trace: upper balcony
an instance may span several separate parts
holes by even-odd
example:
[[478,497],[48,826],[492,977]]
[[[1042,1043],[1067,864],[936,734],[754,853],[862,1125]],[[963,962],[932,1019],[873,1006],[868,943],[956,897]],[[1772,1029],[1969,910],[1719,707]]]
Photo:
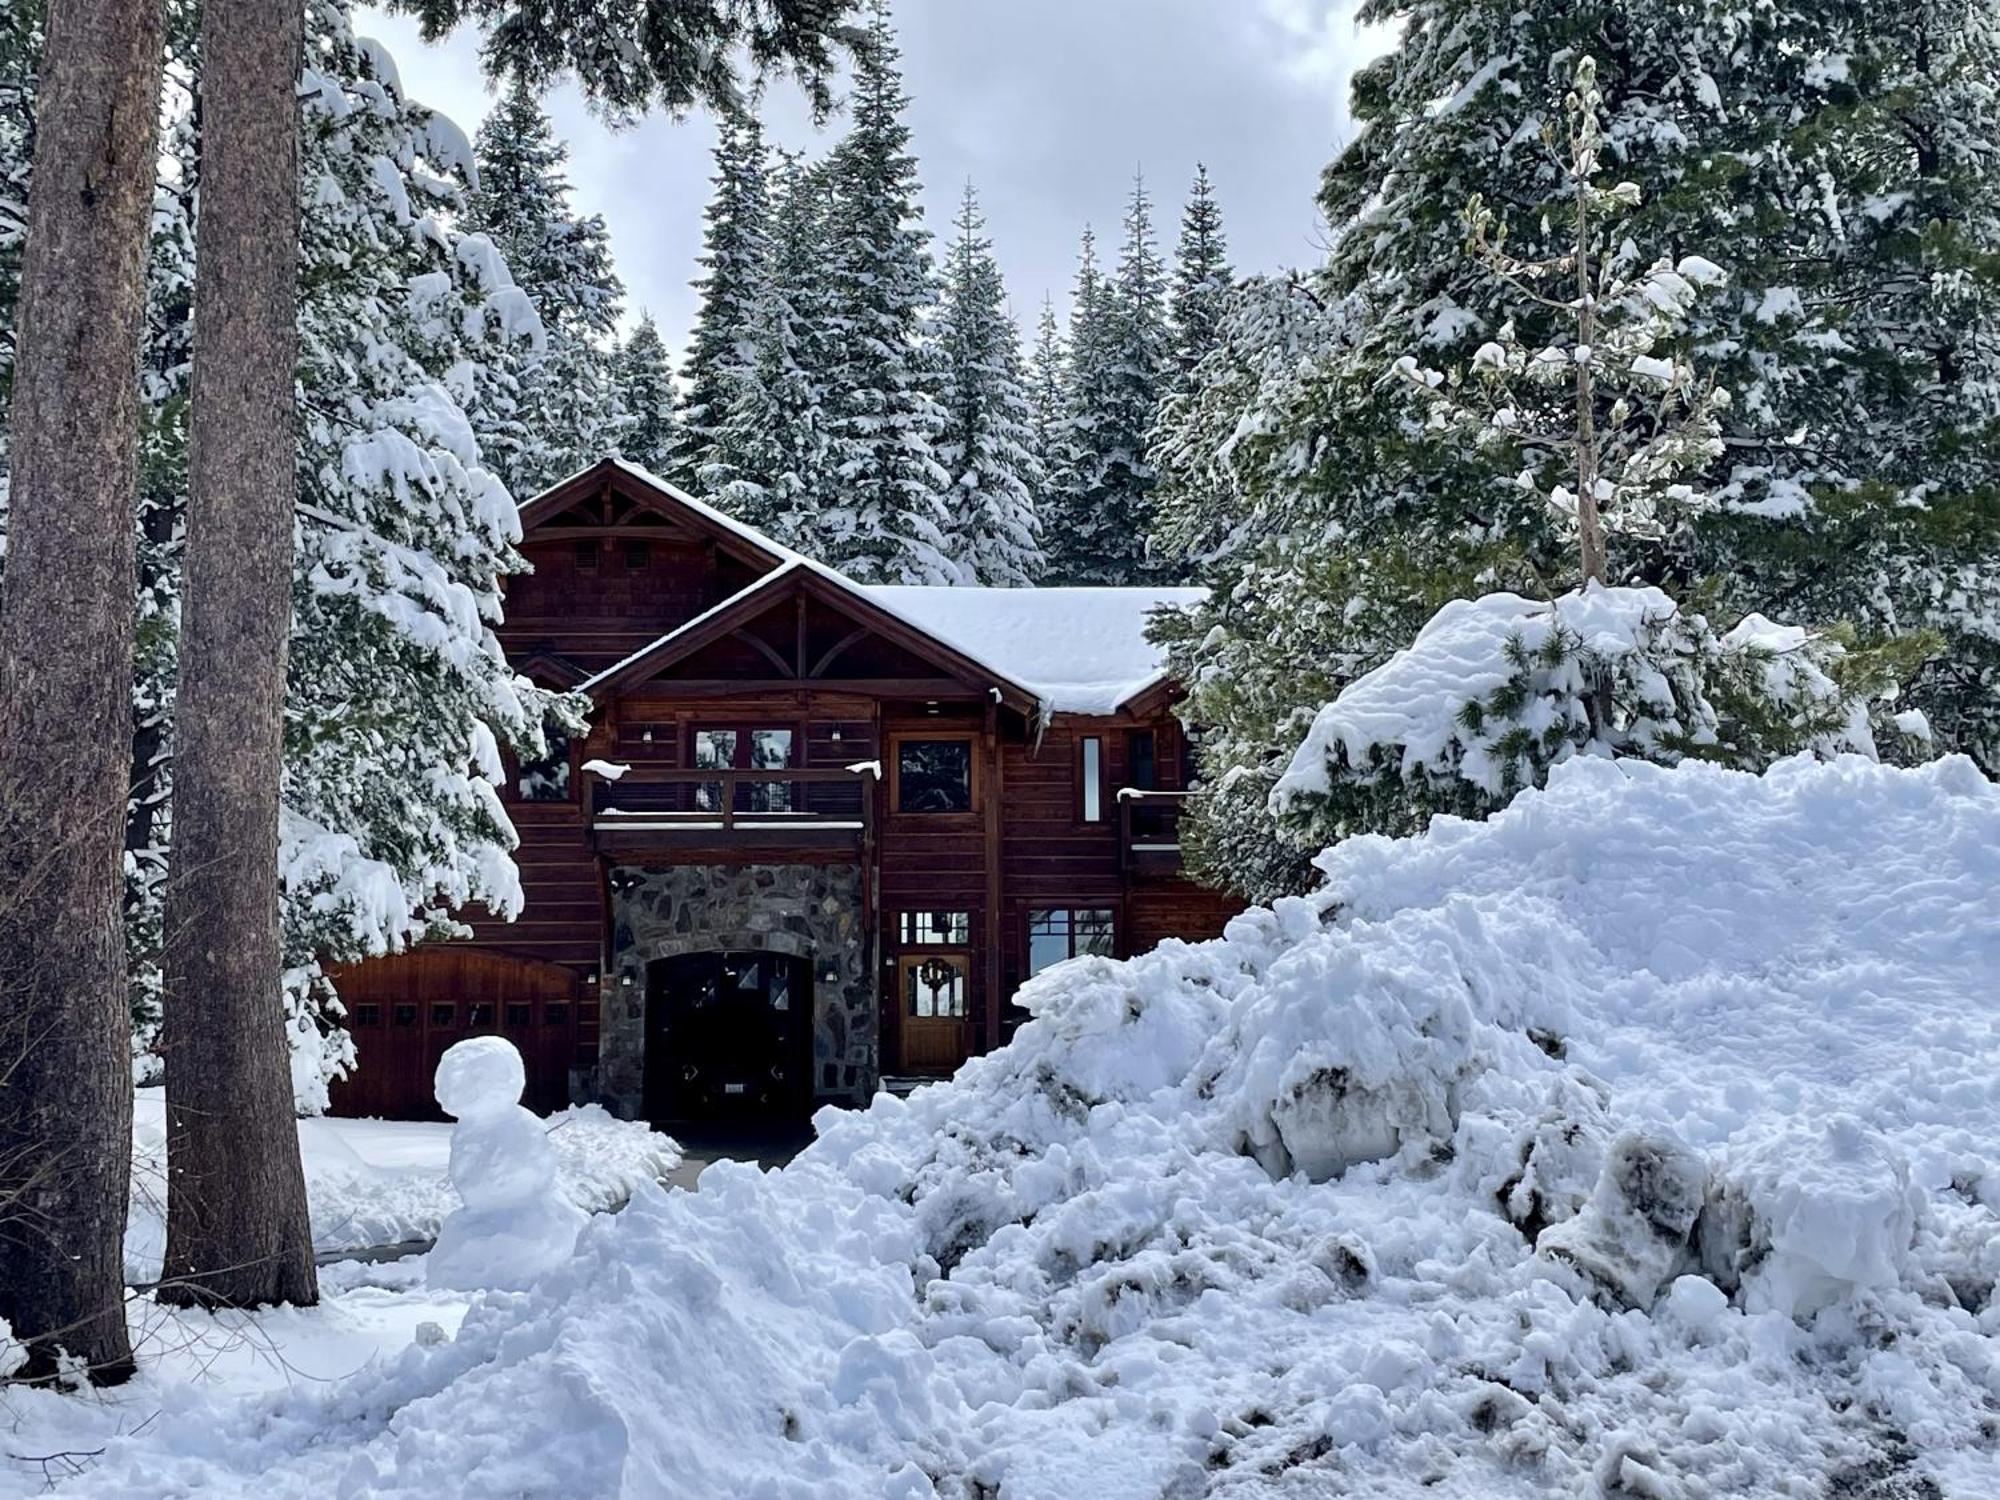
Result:
[[873,838],[876,768],[870,764],[850,769],[659,769],[636,766],[614,780],[585,771],[585,794],[592,848],[608,854],[700,849],[796,849],[861,854]]
[[1177,877],[1182,871],[1180,823],[1189,792],[1128,788],[1118,790],[1121,859],[1126,872],[1134,876]]

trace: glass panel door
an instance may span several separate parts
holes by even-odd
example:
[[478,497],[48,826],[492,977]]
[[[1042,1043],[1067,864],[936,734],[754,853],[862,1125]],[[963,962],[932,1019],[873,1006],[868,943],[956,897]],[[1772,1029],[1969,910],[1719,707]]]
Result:
[[[751,729],[749,739],[749,770],[783,770],[791,766],[794,734],[790,729],[761,729]],[[793,784],[783,782],[751,783],[746,789],[747,810],[761,812],[794,812]]]

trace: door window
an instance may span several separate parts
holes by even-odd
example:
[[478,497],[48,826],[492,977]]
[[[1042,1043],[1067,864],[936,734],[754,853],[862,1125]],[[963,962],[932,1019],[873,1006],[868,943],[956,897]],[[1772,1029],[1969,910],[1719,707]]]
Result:
[[932,954],[921,957],[906,957],[900,961],[905,1015],[917,1019],[961,1020],[966,1014],[968,983],[968,961],[961,955]]

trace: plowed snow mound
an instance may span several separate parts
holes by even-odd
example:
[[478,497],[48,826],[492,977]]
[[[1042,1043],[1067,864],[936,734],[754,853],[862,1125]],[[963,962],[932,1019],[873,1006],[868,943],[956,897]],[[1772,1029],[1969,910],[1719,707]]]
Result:
[[1487,824],[1441,823],[1422,839],[1358,839],[1324,855],[1325,893],[1241,917],[1222,941],[1052,970],[1026,992],[1035,1017],[1008,1048],[909,1098],[821,1118],[822,1140],[782,1173],[713,1167],[698,1195],[651,1193],[586,1232],[575,1263],[532,1292],[476,1305],[457,1339],[322,1392],[200,1420],[168,1419],[106,1456],[85,1487],[124,1494],[914,1497],[1127,1500],[1203,1496],[1991,1496],[2000,1480],[2000,793],[1963,760],[1906,772],[1859,761],[1782,765],[1766,775],[1579,762]]

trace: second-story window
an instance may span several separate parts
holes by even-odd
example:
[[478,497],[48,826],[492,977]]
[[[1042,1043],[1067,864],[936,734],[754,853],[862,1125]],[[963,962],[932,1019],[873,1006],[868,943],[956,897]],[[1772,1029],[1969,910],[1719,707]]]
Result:
[[903,813],[957,813],[973,811],[973,747],[970,737],[946,738],[904,738],[897,743],[895,766],[895,809]]
[[1080,814],[1082,822],[1093,823],[1104,821],[1104,770],[1103,739],[1097,736],[1084,736],[1080,742]]

